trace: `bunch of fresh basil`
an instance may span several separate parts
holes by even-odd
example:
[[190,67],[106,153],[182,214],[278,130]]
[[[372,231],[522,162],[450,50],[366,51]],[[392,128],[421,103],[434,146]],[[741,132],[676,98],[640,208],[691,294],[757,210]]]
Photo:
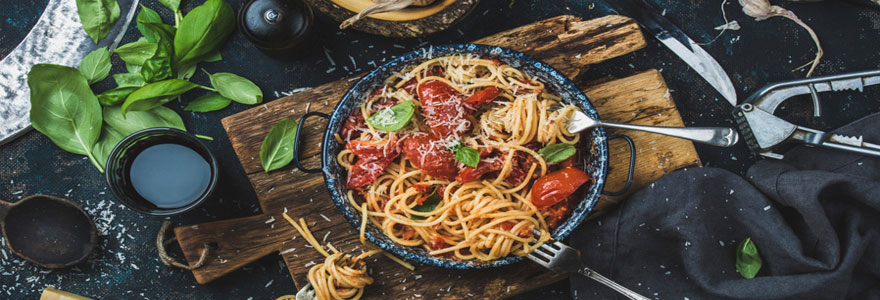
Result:
[[[112,75],[117,87],[95,95],[90,85],[106,79],[111,71],[111,52],[106,48],[97,49],[83,59],[78,70],[65,66],[46,64],[35,65],[28,74],[28,82],[31,92],[31,106],[30,117],[34,128],[49,137],[56,145],[69,152],[85,155],[102,173],[109,153],[123,137],[140,130],[155,127],[171,127],[186,130],[182,120],[175,111],[162,105],[195,88],[201,88],[215,92],[199,98],[188,105],[185,110],[203,112],[218,110],[224,108],[234,101],[246,104],[256,104],[262,102],[262,92],[254,83],[242,77],[229,73],[208,74],[212,88],[189,82],[200,62],[212,62],[221,60],[219,49],[234,29],[234,11],[224,0],[208,0],[184,16],[179,8],[180,0],[159,0],[161,4],[175,12],[174,26],[163,23],[157,12],[143,5],[136,19],[142,37],[136,41],[121,46],[113,51],[125,64],[127,72]],[[116,0],[77,0],[79,14],[86,32],[96,41],[105,37],[120,13]]]

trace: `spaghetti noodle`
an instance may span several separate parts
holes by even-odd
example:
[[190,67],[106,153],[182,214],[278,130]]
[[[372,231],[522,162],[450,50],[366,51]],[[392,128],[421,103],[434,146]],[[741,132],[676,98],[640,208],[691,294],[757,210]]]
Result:
[[[463,55],[454,55],[430,59],[393,75],[371,93],[352,114],[335,138],[346,147],[336,155],[338,163],[348,170],[347,195],[350,204],[399,245],[425,248],[429,254],[460,260],[491,261],[511,255],[525,256],[550,238],[549,231],[568,216],[571,204],[570,197],[589,177],[582,171],[571,167],[571,159],[550,161],[538,151],[557,144],[574,145],[580,143],[580,135],[569,133],[565,128],[568,117],[577,107],[564,104],[560,97],[547,90],[542,82],[508,64],[497,60]],[[394,106],[408,101],[414,103],[416,113],[401,130],[389,131],[378,129],[394,122]],[[541,233],[535,244],[532,229]],[[360,229],[362,237],[366,226],[364,221]]]
[[382,250],[371,250],[356,256],[342,253],[328,243],[327,247],[332,253],[327,252],[318,242],[309,229],[304,219],[299,218],[299,224],[283,212],[284,217],[314,249],[326,257],[323,263],[314,266],[308,271],[307,279],[315,292],[316,300],[356,300],[361,298],[365,286],[373,283],[373,279],[369,275],[363,259],[377,253]]

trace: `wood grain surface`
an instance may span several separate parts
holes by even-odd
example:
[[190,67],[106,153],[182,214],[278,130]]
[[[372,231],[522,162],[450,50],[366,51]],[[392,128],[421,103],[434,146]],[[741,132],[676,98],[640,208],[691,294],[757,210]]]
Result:
[[[479,2],[479,0],[438,0],[426,7],[411,7],[400,11],[383,13],[366,17],[353,24],[350,29],[356,30],[368,33],[390,37],[419,37],[429,35],[446,29],[467,16]],[[306,0],[311,6],[328,15],[339,23],[359,13],[359,8],[374,1],[366,0]]]
[[[261,169],[258,153],[262,139],[274,123],[285,117],[297,120],[308,110],[330,113],[338,100],[360,75],[330,83],[271,102],[223,119],[223,124],[258,197],[263,214],[245,218],[177,227],[175,233],[189,263],[198,260],[202,247],[208,245],[211,249],[207,263],[192,272],[199,283],[206,283],[270,253],[281,253],[297,286],[305,283],[305,275],[312,264],[323,262],[323,256],[307,246],[280,214],[285,211],[295,217],[304,217],[319,240],[329,242],[342,251],[357,253],[362,250],[355,231],[337,211],[329,197],[320,174],[305,174],[291,165],[267,174]],[[524,52],[550,64],[570,77],[576,76],[590,65],[637,50],[645,46],[645,41],[637,26],[630,18],[611,16],[585,21],[566,15],[549,19],[480,39],[477,43],[503,46]],[[462,271],[418,265],[416,271],[409,271],[381,256],[374,256],[367,260],[376,283],[366,288],[366,299],[447,299],[502,298],[524,292],[565,278],[526,262],[494,269]],[[583,88],[604,120],[651,125],[684,126],[659,72],[652,70]],[[633,191],[671,171],[700,163],[692,143],[679,139],[626,131],[636,142],[638,158]],[[623,142],[612,141],[610,145],[611,158],[607,189],[617,190],[625,179],[629,156],[628,148]],[[302,158],[310,168],[319,166],[319,144],[325,125],[323,120],[314,117],[302,128],[307,151]],[[624,198],[602,198],[593,214],[600,213]]]

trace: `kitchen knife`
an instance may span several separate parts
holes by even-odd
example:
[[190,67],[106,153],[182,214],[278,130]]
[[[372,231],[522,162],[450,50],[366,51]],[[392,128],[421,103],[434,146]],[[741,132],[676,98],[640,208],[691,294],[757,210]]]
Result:
[[683,60],[727,99],[733,106],[737,105],[736,92],[729,77],[716,60],[691,39],[680,29],[661,14],[662,9],[649,0],[606,0],[610,7],[617,12],[633,18],[648,32],[653,35]]
[[29,96],[30,92],[27,83],[27,74],[34,64],[47,63],[77,67],[82,58],[95,49],[108,46],[112,51],[121,40],[134,16],[139,0],[118,0],[122,15],[105,38],[97,44],[90,39],[82,28],[78,14],[75,0],[49,0],[46,8],[36,24],[18,46],[0,61],[0,146],[25,132],[30,128],[29,114],[30,106]]

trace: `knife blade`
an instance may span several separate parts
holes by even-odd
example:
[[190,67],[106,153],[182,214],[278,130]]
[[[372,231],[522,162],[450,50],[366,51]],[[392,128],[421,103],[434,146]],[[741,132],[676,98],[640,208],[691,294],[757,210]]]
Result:
[[0,61],[0,145],[5,143],[26,132],[30,127],[29,113],[30,107],[30,91],[27,84],[27,74],[33,65],[39,63],[49,63],[76,67],[85,55],[98,48],[107,46],[112,50],[118,45],[134,16],[139,0],[119,0],[120,9],[124,13],[104,39],[96,44],[89,38],[83,29],[77,11],[76,0],[50,0],[36,24],[18,46]]
[[729,77],[716,60],[674,24],[661,14],[662,10],[649,0],[606,0],[607,4],[614,10],[633,18],[646,30],[684,61],[721,94],[733,106],[737,106],[737,99],[736,92]]

